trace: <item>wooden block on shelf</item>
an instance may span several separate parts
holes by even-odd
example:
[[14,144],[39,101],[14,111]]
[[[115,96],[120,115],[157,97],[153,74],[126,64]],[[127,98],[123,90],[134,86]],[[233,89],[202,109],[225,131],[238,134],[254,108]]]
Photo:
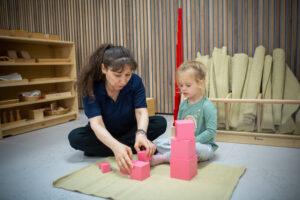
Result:
[[43,82],[54,81],[58,81],[69,80],[70,78],[66,76],[62,77],[55,77],[41,78],[36,78],[30,79],[30,82]]
[[42,108],[40,109],[28,110],[28,115],[30,119],[39,120],[39,119],[43,119],[44,117],[44,110],[46,109]]
[[7,50],[6,53],[7,56],[11,58],[16,59],[18,58],[17,53],[15,50]]
[[56,110],[45,110],[45,115],[49,116],[56,115],[62,115],[67,113],[71,110],[68,108],[64,108],[60,107]]
[[21,51],[17,51],[19,52],[17,53],[19,58],[30,59],[31,57],[28,51],[22,50]]
[[147,108],[149,117],[150,116],[154,116],[156,111],[155,100],[155,98],[146,98]]
[[35,63],[36,61],[36,59],[32,58],[30,59],[23,59],[25,63]]
[[46,58],[48,59],[44,58],[38,58],[36,59],[38,63],[51,62],[71,62],[71,60],[70,59],[58,58]]
[[64,92],[56,93],[48,94],[44,95],[44,98],[47,99],[55,98],[64,97],[68,97],[72,95],[70,91],[66,92]]
[[0,36],[10,36],[10,34],[9,29],[0,29]]
[[7,56],[0,56],[0,63],[11,63],[15,62],[14,59],[11,58]]
[[59,35],[50,34],[46,34],[45,37],[46,39],[55,40],[59,40]]
[[25,30],[10,30],[9,32],[11,36],[18,37],[28,37],[28,32]]
[[45,34],[41,33],[29,33],[29,37],[32,38],[41,39],[45,39]]
[[22,120],[15,121],[2,124],[1,125],[2,128],[10,126],[22,124],[26,122],[26,119],[22,119]]

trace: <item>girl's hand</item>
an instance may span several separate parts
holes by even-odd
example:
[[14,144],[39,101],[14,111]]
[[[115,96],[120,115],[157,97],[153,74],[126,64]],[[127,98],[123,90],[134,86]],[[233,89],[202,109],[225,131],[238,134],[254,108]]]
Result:
[[114,147],[113,152],[115,156],[116,161],[120,169],[129,173],[130,173],[132,168],[133,168],[132,159],[132,152],[131,148],[121,143],[118,143],[120,144]]
[[146,150],[147,154],[148,157],[152,156],[155,152],[156,150],[156,146],[149,140],[147,138],[145,134],[138,134],[140,133],[136,134],[135,144],[134,147],[137,152],[138,152],[142,149],[139,149],[143,146]]

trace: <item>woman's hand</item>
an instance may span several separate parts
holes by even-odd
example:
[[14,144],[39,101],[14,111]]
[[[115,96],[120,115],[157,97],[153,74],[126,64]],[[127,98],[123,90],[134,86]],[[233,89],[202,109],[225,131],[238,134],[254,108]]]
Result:
[[145,134],[143,134],[137,133],[136,136],[135,143],[134,147],[137,152],[139,152],[140,151],[142,146],[146,149],[147,155],[149,157],[150,157],[154,154],[156,150],[156,146],[149,140],[147,138]]
[[132,159],[132,152],[131,148],[121,143],[119,143],[119,144],[115,146],[116,147],[112,149],[115,156],[116,161],[120,169],[129,173],[130,173],[132,168],[133,168]]

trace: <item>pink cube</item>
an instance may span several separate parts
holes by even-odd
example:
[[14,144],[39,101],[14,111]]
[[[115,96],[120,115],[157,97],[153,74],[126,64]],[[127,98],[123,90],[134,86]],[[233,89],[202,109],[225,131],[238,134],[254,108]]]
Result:
[[120,168],[120,172],[125,175],[129,175],[129,173],[128,172],[121,169]]
[[144,180],[149,177],[150,177],[150,164],[147,162],[141,161],[137,161],[133,163],[134,166],[131,172],[130,177],[132,179],[140,180],[140,181]]
[[139,162],[140,161],[146,161],[144,162],[151,160],[152,159],[152,155],[151,157],[148,157],[146,151],[145,150],[137,152]]
[[[120,172],[125,175],[129,175],[131,173],[128,173],[128,172],[121,169],[120,168]],[[138,162],[136,160],[132,160],[133,165],[135,162]]]
[[186,159],[193,158],[193,157],[196,153],[196,146],[195,139],[191,140],[179,140],[176,138],[172,138],[171,141],[171,156],[172,158],[181,159]]
[[102,164],[109,163],[107,162],[99,162],[99,169],[102,169]]
[[197,156],[196,154],[193,158],[189,159],[180,159],[172,158],[171,156],[170,163],[170,176],[173,178],[181,179],[186,180],[191,180],[196,174],[197,176],[198,170],[197,160]]
[[175,137],[178,139],[185,140],[191,140],[195,138],[194,131],[194,122],[190,120],[176,120],[175,123]]
[[111,171],[110,164],[107,162],[100,162],[99,165],[99,169],[101,169],[103,173],[107,173],[107,172]]

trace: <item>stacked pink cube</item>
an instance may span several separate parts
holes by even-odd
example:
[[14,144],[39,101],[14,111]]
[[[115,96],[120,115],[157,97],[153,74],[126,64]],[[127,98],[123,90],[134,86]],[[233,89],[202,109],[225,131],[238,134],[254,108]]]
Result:
[[148,161],[152,159],[152,155],[151,157],[148,157],[146,151],[144,150],[137,152],[138,160],[141,161],[147,162]]
[[175,138],[171,139],[171,147],[170,170],[170,177],[174,178],[186,180],[191,180],[197,173],[197,163],[196,146],[194,132],[194,125],[193,121],[189,120],[175,120]]

